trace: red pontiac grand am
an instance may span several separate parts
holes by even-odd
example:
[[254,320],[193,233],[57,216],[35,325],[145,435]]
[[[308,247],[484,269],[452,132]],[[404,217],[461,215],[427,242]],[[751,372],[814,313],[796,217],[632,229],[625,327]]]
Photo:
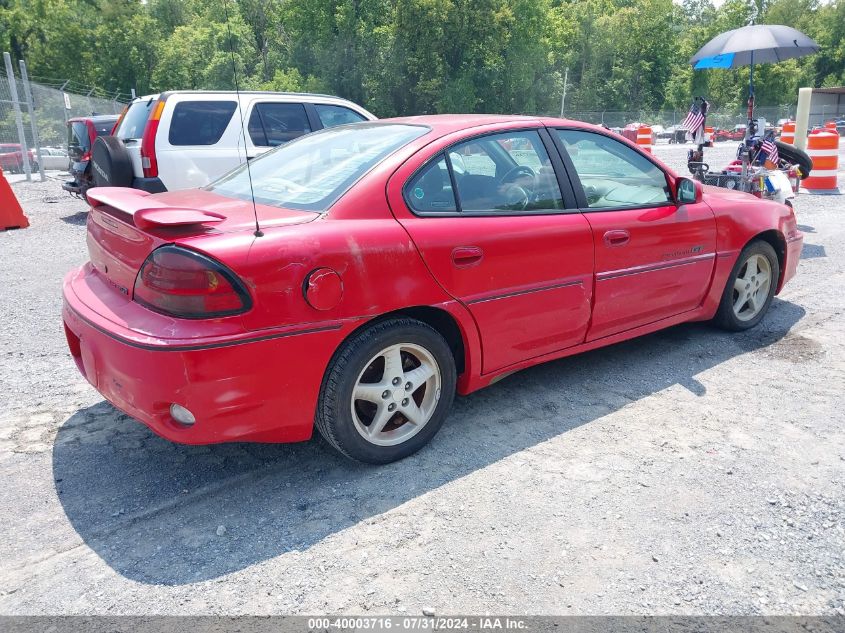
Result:
[[128,188],[91,189],[87,236],[90,261],[65,278],[63,319],[70,351],[81,372],[111,403],[172,441],[194,444],[235,441],[290,442],[309,439],[315,424],[325,439],[345,455],[368,463],[385,463],[408,456],[430,441],[444,422],[456,391],[465,395],[521,368],[638,336],[685,321],[710,320],[728,330],[744,330],[760,323],[773,297],[796,272],[803,240],[791,208],[742,193],[707,187],[677,174],[617,135],[587,124],[562,119],[447,114],[346,125],[310,134],[270,152],[203,189],[152,194]]

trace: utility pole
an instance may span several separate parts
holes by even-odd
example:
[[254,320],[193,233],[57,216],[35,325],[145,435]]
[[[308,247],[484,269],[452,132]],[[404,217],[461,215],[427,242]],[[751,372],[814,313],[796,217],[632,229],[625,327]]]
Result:
[[563,118],[564,114],[565,103],[566,95],[568,84],[568,66],[565,70],[565,75],[561,102],[560,117]]
[[22,58],[19,63],[24,91],[30,114],[30,121],[32,137],[32,141],[35,146],[37,160],[41,182],[45,182],[44,164],[36,125],[34,103],[25,62]]
[[16,125],[21,147],[22,155],[22,162],[25,172],[27,181],[32,181],[31,166],[29,160],[28,149],[26,142],[19,99],[17,89],[16,80],[10,55],[7,51],[3,53],[11,97],[15,113]]

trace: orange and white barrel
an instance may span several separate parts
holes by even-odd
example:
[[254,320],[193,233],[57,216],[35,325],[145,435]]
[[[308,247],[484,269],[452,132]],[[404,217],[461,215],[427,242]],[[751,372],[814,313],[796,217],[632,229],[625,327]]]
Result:
[[839,133],[838,132],[835,121],[828,121],[824,123],[824,127],[825,129],[835,133]]
[[648,153],[652,153],[652,144],[653,134],[650,126],[640,126],[637,131],[637,138],[636,143],[640,148],[642,150]]
[[705,126],[704,131],[704,144],[709,147],[713,147],[714,133],[715,131],[713,127]]
[[780,141],[787,144],[794,145],[795,137],[795,129],[796,125],[795,121],[790,121],[784,122],[781,134]]
[[806,152],[812,160],[813,164],[810,176],[802,182],[803,187],[811,192],[825,192],[838,193],[837,183],[839,135],[826,129],[820,129],[809,133]]

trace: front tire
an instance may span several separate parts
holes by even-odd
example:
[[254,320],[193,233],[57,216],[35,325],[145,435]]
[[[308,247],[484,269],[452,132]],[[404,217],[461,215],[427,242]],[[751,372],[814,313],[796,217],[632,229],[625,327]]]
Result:
[[321,390],[315,422],[318,430],[328,443],[348,457],[365,463],[384,464],[399,460],[416,452],[431,440],[442,425],[454,398],[456,379],[455,360],[448,344],[441,334],[423,322],[409,318],[391,318],[377,323],[358,332],[342,345],[328,367]]
[[768,242],[757,240],[746,246],[740,254],[726,284],[714,322],[717,326],[730,331],[743,331],[754,327],[762,320],[769,308],[779,281],[780,271],[778,258],[773,248]]

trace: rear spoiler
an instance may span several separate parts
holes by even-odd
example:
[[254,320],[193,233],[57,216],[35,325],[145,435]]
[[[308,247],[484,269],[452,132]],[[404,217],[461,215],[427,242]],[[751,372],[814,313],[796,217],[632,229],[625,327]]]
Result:
[[185,226],[190,225],[221,222],[227,218],[223,215],[203,210],[180,207],[173,207],[157,199],[149,199],[150,193],[141,190],[119,187],[100,187],[87,190],[88,201],[92,208],[107,205],[132,216],[135,226],[141,229],[157,226],[162,227]]

